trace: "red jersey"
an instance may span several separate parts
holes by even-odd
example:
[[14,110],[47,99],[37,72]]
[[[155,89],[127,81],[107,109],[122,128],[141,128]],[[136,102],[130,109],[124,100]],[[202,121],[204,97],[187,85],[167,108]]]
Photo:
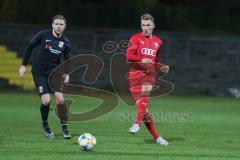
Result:
[[[156,68],[159,68],[163,66],[164,65],[159,62],[159,58],[160,49],[163,43],[161,39],[154,35],[153,34],[151,38],[145,36],[141,33],[138,33],[131,36],[129,46],[127,50],[127,54],[126,54],[128,62],[135,62],[139,64],[143,58],[147,58],[152,59],[152,60],[155,64]],[[131,65],[131,70],[136,70],[136,69],[136,65],[132,64]],[[138,70],[143,70],[141,69],[137,69]]]

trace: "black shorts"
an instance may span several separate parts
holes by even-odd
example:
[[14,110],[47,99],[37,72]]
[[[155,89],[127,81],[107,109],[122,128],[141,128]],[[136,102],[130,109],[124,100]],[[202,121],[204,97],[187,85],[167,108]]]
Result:
[[32,73],[34,81],[38,94],[41,96],[48,93],[51,94],[55,93],[56,92],[62,92],[62,88],[60,88],[57,90],[53,90],[53,89],[49,87],[48,82],[48,77],[50,76],[41,74],[33,73]]

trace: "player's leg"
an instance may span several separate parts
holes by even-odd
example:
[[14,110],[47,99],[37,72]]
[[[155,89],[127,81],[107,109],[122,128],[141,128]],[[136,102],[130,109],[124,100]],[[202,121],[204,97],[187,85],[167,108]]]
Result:
[[148,105],[149,103],[149,95],[152,89],[152,84],[145,82],[141,87],[141,91],[140,89],[141,94],[137,97],[136,101],[137,111],[137,117],[135,121],[135,123],[133,123],[133,125],[129,128],[129,132],[131,133],[135,133],[139,131],[141,123],[145,114],[146,114]]
[[[146,108],[146,112],[145,112],[143,117],[141,117],[144,122],[145,125],[149,131],[152,135],[154,139],[155,139],[157,144],[164,145],[164,146],[168,145],[168,142],[161,137],[160,137],[155,124],[154,121],[151,116],[147,111],[147,110]],[[148,97],[148,101],[147,108],[149,103],[149,99],[150,91],[151,93],[153,87],[152,84],[153,83],[146,83],[143,85],[142,94],[143,95],[144,95]]]
[[147,112],[144,116],[144,120],[143,118],[144,123],[149,131],[152,135],[153,137],[156,141],[156,143],[164,146],[168,145],[168,142],[166,140],[159,136],[159,133],[157,131],[156,126],[150,114]]
[[41,95],[41,104],[40,109],[42,121],[44,122],[48,121],[49,110],[50,102],[50,94],[45,94]]
[[48,77],[46,76],[34,73],[32,73],[35,85],[39,95],[41,98],[40,112],[42,121],[42,126],[44,134],[49,138],[53,138],[54,136],[54,135],[50,128],[48,123],[48,119],[50,104],[51,98],[48,89],[47,85]]
[[136,123],[138,123],[140,125],[146,112],[147,112],[147,108],[149,104],[149,95],[152,89],[152,85],[148,83],[144,83],[142,86],[141,93],[140,97],[138,98],[136,102],[137,108],[137,118],[135,122]]
[[59,119],[60,117],[60,121],[62,128],[62,132],[65,139],[70,139],[71,137],[71,136],[68,130],[68,111],[67,106],[64,100],[63,93],[61,92],[55,92],[54,94],[56,98],[57,107],[58,113]]
[[49,93],[44,93],[46,94],[41,95],[41,101],[42,103],[40,107],[40,111],[42,120],[42,125],[44,133],[48,138],[52,138],[54,137],[54,133],[52,131],[49,126],[48,119],[49,112],[50,106],[51,97]]
[[[147,108],[149,104],[150,94],[155,83],[155,78],[154,74],[152,77],[151,75],[147,76],[141,75],[140,78],[135,79],[133,78],[137,76],[135,75],[129,77],[132,78],[129,80],[130,84],[130,88],[132,95],[132,96],[136,101],[137,109],[138,115],[137,113],[137,118],[135,122],[129,130],[130,133],[135,133],[139,131],[141,122],[143,120],[146,126],[156,141],[157,144],[163,145],[167,145],[169,143],[161,137],[159,135],[156,128],[155,124],[150,115],[147,111]],[[136,86],[139,85],[139,81],[141,86],[142,87]],[[138,77],[140,76],[138,75],[137,75]]]

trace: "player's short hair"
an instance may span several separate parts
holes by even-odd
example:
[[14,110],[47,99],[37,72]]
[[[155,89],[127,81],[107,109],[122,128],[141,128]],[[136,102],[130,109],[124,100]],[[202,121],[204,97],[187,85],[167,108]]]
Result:
[[147,13],[145,15],[144,13],[141,17],[141,20],[152,20],[150,21],[154,22],[154,18],[151,14]]
[[58,19],[64,20],[64,21],[66,25],[66,18],[62,15],[55,15],[52,20],[52,22],[53,24],[55,20]]

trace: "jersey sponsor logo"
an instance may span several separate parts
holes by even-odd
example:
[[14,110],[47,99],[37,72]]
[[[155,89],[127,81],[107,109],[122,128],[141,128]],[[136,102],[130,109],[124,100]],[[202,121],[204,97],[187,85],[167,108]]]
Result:
[[44,47],[44,49],[48,49],[51,48],[51,45],[46,44]]
[[145,55],[156,56],[156,51],[152,49],[146,48],[142,48],[141,53]]
[[63,48],[64,44],[64,42],[60,41],[59,40],[59,45],[57,45],[61,48]]
[[49,49],[51,53],[58,54],[63,53],[59,50],[53,49],[51,46],[50,49]]
[[62,53],[62,51],[54,49],[53,49],[51,45],[46,44],[44,47],[45,50],[49,50],[51,53],[58,54]]

